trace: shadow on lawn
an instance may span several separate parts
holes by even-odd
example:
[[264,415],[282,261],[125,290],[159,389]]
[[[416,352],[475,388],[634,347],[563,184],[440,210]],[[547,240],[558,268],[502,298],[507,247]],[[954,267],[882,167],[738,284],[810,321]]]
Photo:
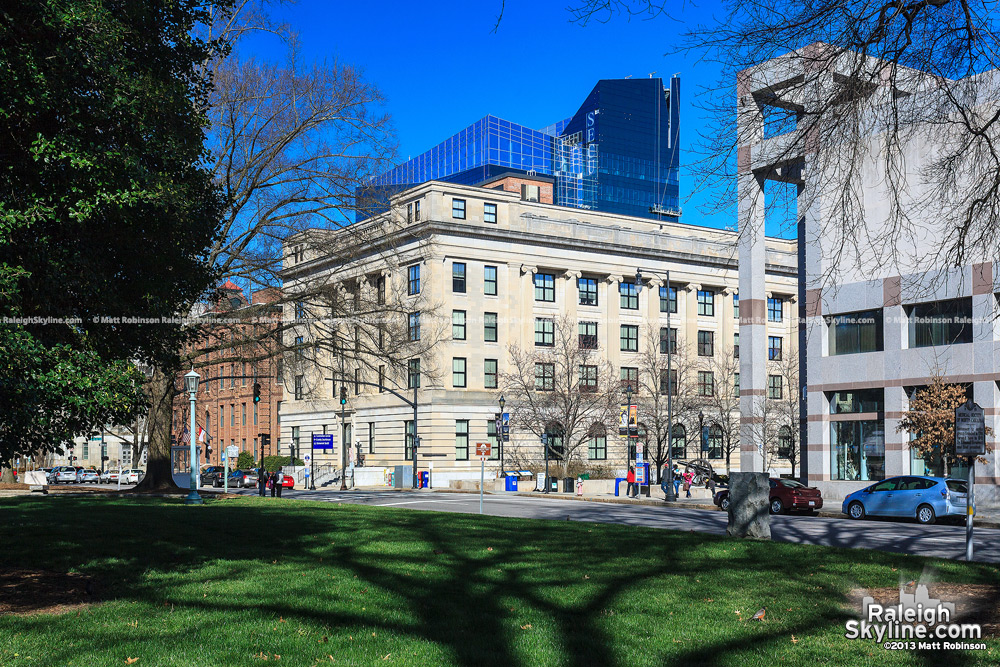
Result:
[[[518,652],[518,627],[539,615],[555,622],[560,655],[553,663],[610,665],[624,662],[619,650],[630,640],[608,635],[605,611],[629,597],[657,588],[651,581],[665,575],[709,582],[698,586],[739,586],[738,571],[774,576],[774,591],[814,589],[815,600],[843,597],[830,576],[816,577],[808,552],[792,560],[767,558],[767,544],[728,542],[742,550],[741,558],[721,557],[717,548],[724,538],[610,526],[601,535],[614,543],[580,540],[589,526],[574,522],[521,521],[514,530],[503,519],[441,513],[269,501],[215,501],[203,508],[188,508],[177,502],[89,499],[31,499],[0,504],[14,531],[0,555],[0,565],[83,571],[104,581],[108,597],[226,612],[253,608],[262,614],[313,622],[320,627],[368,627],[433,643],[459,665],[524,664],[531,658]],[[333,610],[316,590],[314,603],[296,596],[294,586],[250,600],[180,599],[156,577],[205,569],[199,583],[253,576],[250,571],[271,561],[315,570],[320,560],[357,576],[360,588],[376,587],[397,597],[412,621],[380,618],[356,604],[348,611]],[[850,614],[835,604],[822,604],[792,628],[786,624],[691,647],[679,644],[649,658],[650,663],[683,665],[711,662],[728,653],[773,647],[773,642],[845,622]],[[226,574],[207,575],[214,561],[228,561]],[[684,610],[684,596],[678,595],[662,613]],[[545,567],[532,569],[524,565],[529,555]],[[964,656],[954,655],[951,664],[965,664]],[[196,515],[209,521],[191,521]]]

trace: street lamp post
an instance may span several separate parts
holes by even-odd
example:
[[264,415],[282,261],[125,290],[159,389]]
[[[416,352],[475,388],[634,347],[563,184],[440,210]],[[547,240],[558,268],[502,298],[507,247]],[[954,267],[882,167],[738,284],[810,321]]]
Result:
[[[670,502],[676,501],[676,496],[674,492],[672,446],[674,425],[672,419],[672,359],[670,317],[670,291],[671,287],[670,272],[668,269],[665,273],[667,296],[667,317],[666,321],[667,335],[666,343],[667,347],[667,456],[666,468],[668,477],[665,494],[665,501]],[[637,268],[636,277],[637,294],[641,290],[642,282],[642,272]]]
[[549,493],[550,489],[548,458],[548,444],[549,438],[548,433],[542,433],[541,440],[543,446],[545,465],[544,488],[543,493]]
[[498,400],[498,404],[500,409],[500,419],[496,425],[496,434],[500,469],[502,474],[503,468],[503,445],[502,426],[503,412],[505,405],[505,399],[502,394]]
[[[197,490],[197,470],[196,465],[197,455],[195,442],[196,422],[196,397],[200,376],[193,369],[184,376],[186,390],[189,394],[190,408],[190,433],[189,437],[190,447],[190,464],[191,470],[190,474],[189,493],[185,500],[185,504],[204,504]],[[119,470],[119,480],[121,475]]]

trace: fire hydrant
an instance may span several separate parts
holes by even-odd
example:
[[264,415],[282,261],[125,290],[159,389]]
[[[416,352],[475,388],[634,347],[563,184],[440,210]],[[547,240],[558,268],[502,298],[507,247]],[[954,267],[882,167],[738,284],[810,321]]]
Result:
[[578,478],[576,482],[576,495],[581,496],[583,495],[583,480]]

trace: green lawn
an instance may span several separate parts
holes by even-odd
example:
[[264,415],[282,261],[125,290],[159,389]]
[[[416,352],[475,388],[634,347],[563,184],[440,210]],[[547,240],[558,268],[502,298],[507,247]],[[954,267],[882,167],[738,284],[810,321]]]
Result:
[[[125,665],[131,657],[137,667],[160,665],[293,665],[338,664],[477,665],[807,665],[998,664],[1000,643],[989,639],[990,652],[948,654],[886,651],[873,642],[844,640],[845,595],[852,587],[892,587],[933,567],[942,582],[996,582],[997,568],[873,552],[730,540],[697,534],[571,522],[549,522],[254,498],[209,501],[204,507],[186,507],[178,501],[37,497],[0,500],[3,524],[0,566],[88,573],[101,583],[103,602],[78,613],[0,617],[0,665]],[[764,604],[768,610],[765,622],[739,621],[737,610],[745,619]]]

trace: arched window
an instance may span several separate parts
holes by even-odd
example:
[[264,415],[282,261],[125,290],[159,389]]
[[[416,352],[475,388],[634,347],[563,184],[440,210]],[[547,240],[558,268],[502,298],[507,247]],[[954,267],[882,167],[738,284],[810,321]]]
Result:
[[708,444],[709,448],[708,455],[708,459],[721,459],[723,456],[723,432],[721,428],[718,424],[712,424],[708,430]]
[[685,426],[682,424],[674,424],[672,436],[672,457],[675,459],[682,459],[687,458],[687,435]]
[[794,444],[794,440],[791,428],[788,425],[780,427],[778,435],[778,457],[786,459],[790,458]]
[[602,424],[593,424],[589,432],[588,451],[588,459],[593,460],[607,460],[607,438],[605,426]]
[[564,430],[562,426],[555,422],[550,422],[545,429],[545,434],[548,445],[547,451],[549,458],[562,459],[564,452]]

